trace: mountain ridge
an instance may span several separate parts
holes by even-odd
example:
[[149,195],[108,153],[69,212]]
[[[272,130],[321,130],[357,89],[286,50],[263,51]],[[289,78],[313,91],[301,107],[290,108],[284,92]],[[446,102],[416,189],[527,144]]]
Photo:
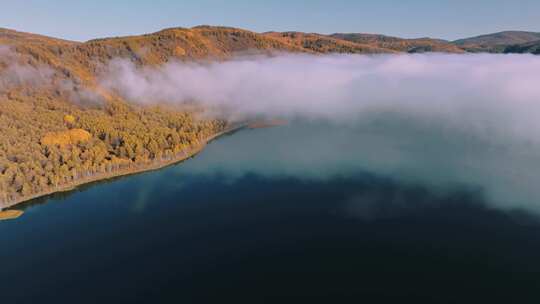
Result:
[[379,47],[389,49],[400,52],[416,53],[421,52],[434,52],[457,53],[464,53],[464,50],[442,39],[426,38],[428,37],[420,38],[416,38],[408,39],[378,34],[350,33],[335,33],[330,35],[331,37],[354,42],[359,42],[377,45]]
[[[166,54],[158,58],[148,58],[150,62],[158,63],[166,61],[166,57],[193,58],[197,59],[208,58],[224,59],[237,52],[246,52],[250,51],[267,52],[340,53],[371,54],[405,52],[411,53],[424,52],[433,52],[454,53],[477,52],[503,53],[514,52],[527,52],[528,48],[508,47],[540,41],[540,33],[529,31],[505,31],[471,37],[450,41],[438,38],[423,37],[419,38],[403,38],[379,34],[359,33],[342,33],[324,34],[293,31],[277,32],[273,31],[260,33],[234,27],[202,25],[189,28],[181,27],[166,28],[155,32],[138,35],[97,38],[82,42],[69,40],[4,28],[0,28],[0,45],[6,45],[18,40],[18,44],[46,44],[65,47],[79,47],[85,49],[91,49],[99,46],[116,49],[117,55],[128,56],[129,50],[121,50],[127,46],[137,48],[146,44],[163,47]],[[96,56],[104,55],[111,56],[105,51],[103,54],[92,54]]]

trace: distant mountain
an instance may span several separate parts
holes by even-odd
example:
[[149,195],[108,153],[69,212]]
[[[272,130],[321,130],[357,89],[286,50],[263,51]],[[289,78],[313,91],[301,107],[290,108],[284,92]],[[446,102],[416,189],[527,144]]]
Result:
[[465,51],[461,48],[447,41],[440,39],[425,38],[407,39],[382,35],[376,34],[352,33],[336,33],[329,36],[334,38],[369,45],[380,48],[388,49],[399,52],[417,53],[428,52],[464,53]]
[[281,52],[309,52],[300,47],[282,42],[251,31],[228,27],[198,26],[191,28],[169,28],[154,33],[135,36],[119,37],[91,40],[83,44],[84,48],[90,51],[93,56],[120,57],[129,58],[143,64],[163,63],[171,59],[200,59],[205,58],[224,59],[238,53],[254,52],[258,53]]
[[533,54],[540,55],[540,40],[532,42],[531,42],[513,45],[507,46],[504,48],[503,53],[529,53]]
[[524,44],[540,40],[540,33],[535,32],[517,31],[505,31],[501,32],[457,40],[452,43],[470,52],[504,52],[505,48],[512,45]]
[[372,43],[366,42],[349,41],[347,40],[325,35],[314,33],[290,32],[268,32],[263,34],[264,36],[279,40],[285,43],[317,53],[349,53],[353,54],[364,53],[369,53],[373,54],[380,53],[396,53],[396,51],[388,48],[382,47]]
[[[239,53],[270,53],[274,52],[327,53],[343,53],[368,54],[406,52],[410,53],[429,52],[461,53],[468,52],[532,52],[536,50],[534,42],[540,41],[540,33],[529,32],[509,31],[458,40],[451,42],[442,39],[426,38],[409,39],[375,34],[353,33],[336,33],[331,35],[297,32],[276,32],[258,33],[236,28],[213,26],[199,26],[191,28],[171,28],[148,34],[133,36],[104,38],[81,42],[70,41],[6,29],[0,29],[0,45],[16,47],[18,52],[32,54],[35,60],[43,60],[53,64],[62,64],[65,69],[86,70],[97,62],[103,63],[115,57],[127,58],[139,64],[160,64],[174,58],[182,60],[207,58],[224,59]],[[87,75],[91,71],[84,71]]]

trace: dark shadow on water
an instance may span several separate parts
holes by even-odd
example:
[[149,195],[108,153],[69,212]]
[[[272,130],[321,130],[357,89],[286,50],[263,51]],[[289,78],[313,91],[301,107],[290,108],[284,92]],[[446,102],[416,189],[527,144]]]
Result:
[[[46,204],[52,201],[56,202],[60,202],[68,199],[78,193],[84,192],[90,189],[108,184],[114,183],[121,180],[132,178],[135,176],[143,176],[146,174],[151,174],[155,172],[142,172],[140,173],[132,174],[113,177],[106,179],[94,181],[77,186],[70,190],[57,192],[44,196],[40,197],[27,201],[21,203],[6,209],[7,210],[20,210],[24,211],[30,208]],[[181,164],[181,162],[176,164],[170,165],[173,166]],[[184,160],[185,162],[191,158]]]
[[[188,184],[185,188],[170,188],[165,185],[150,194],[157,203],[146,215],[131,214],[128,202],[110,209],[105,202],[93,202],[70,209],[72,213],[57,217],[54,222],[42,221],[38,228],[51,227],[45,231],[47,237],[27,236],[4,246],[0,256],[10,260],[0,275],[3,297],[16,303],[33,303],[38,297],[41,303],[77,302],[124,303],[214,303],[219,300],[249,303],[341,302],[347,300],[390,303],[401,300],[419,303],[459,303],[464,297],[471,301],[508,301],[519,298],[523,304],[536,296],[540,281],[537,275],[540,271],[539,225],[518,225],[509,213],[488,208],[479,189],[465,188],[443,191],[425,186],[399,183],[391,178],[365,173],[319,181],[288,177],[270,178],[251,173],[230,181],[225,175],[182,175]],[[161,170],[134,178],[129,188],[110,189],[128,197],[133,186],[141,185],[150,177],[167,180],[172,170]],[[79,200],[85,200],[85,190],[95,185],[89,185],[70,193],[55,195],[55,200],[71,201],[73,193],[80,193]]]

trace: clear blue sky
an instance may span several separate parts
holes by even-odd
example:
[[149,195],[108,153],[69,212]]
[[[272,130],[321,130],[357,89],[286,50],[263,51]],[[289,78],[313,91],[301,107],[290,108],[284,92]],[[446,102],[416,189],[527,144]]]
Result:
[[448,39],[453,39],[510,29],[540,31],[540,0],[373,0],[369,1],[355,0],[284,0],[280,1],[264,0],[183,0],[172,1],[160,0],[146,1],[138,0],[10,0],[4,2],[0,11],[0,27],[8,28],[80,41],[100,37],[147,33],[174,26],[190,27],[202,24],[235,26],[259,32],[274,30],[281,31],[291,30],[322,33],[351,32],[379,33],[405,37],[422,37],[427,36]]

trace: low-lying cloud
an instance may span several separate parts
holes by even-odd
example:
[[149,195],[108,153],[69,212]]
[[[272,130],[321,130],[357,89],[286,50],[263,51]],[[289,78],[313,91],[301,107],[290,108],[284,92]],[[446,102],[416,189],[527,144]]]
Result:
[[103,101],[103,97],[94,91],[86,87],[73,75],[69,78],[65,77],[64,72],[56,70],[45,64],[41,64],[32,60],[31,56],[18,53],[15,49],[5,46],[0,45],[0,94],[4,93],[17,88],[23,88],[29,91],[44,89],[51,89],[59,93],[66,99],[76,104],[85,106],[90,105],[100,105]]
[[29,86],[31,87],[40,86],[44,84],[49,83],[54,71],[47,67],[36,67],[20,62],[21,56],[17,53],[8,47],[0,45],[0,92],[16,86]]
[[337,55],[323,56],[287,55],[268,58],[245,58],[219,63],[171,63],[159,68],[138,68],[125,61],[116,61],[109,67],[111,72],[103,81],[104,85],[139,103],[196,101],[205,105],[226,108],[243,117],[279,117],[312,121],[307,129],[297,125],[284,132],[270,130],[263,135],[253,134],[250,141],[236,143],[231,151],[218,150],[200,169],[195,163],[183,166],[179,170],[240,176],[251,173],[267,176],[289,176],[312,179],[329,178],[362,170],[412,183],[435,185],[444,188],[459,185],[480,189],[494,206],[506,209],[521,208],[539,213],[540,190],[536,186],[540,180],[540,63],[540,56],[475,54],[465,55],[428,54],[379,56]]
[[495,127],[505,129],[498,131],[510,134],[527,133],[540,127],[540,121],[535,116],[540,113],[540,57],[531,55],[457,55],[429,54],[425,55],[396,55],[374,56],[344,55],[315,56],[301,55],[285,55],[273,57],[243,58],[224,62],[204,63],[169,63],[157,68],[136,68],[130,61],[117,60],[111,63],[101,82],[106,87],[114,90],[127,99],[141,103],[166,102],[177,103],[196,101],[209,106],[224,108],[245,116],[276,116],[286,118],[298,117],[329,120],[343,122],[356,120],[368,112],[378,112],[399,113],[425,119],[473,128],[478,131],[486,132]]

